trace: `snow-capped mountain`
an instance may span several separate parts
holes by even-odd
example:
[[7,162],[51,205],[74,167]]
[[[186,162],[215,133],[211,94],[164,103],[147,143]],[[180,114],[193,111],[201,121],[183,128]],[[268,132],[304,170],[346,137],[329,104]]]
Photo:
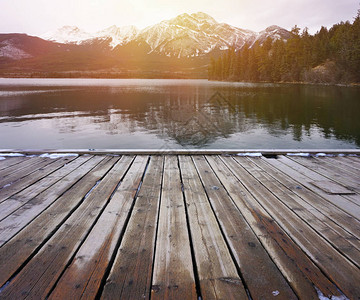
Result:
[[215,49],[224,50],[232,46],[240,50],[246,43],[251,46],[258,41],[261,45],[269,36],[273,39],[288,39],[292,33],[278,26],[271,26],[264,30],[258,33],[250,30],[241,29],[224,23],[219,23],[213,18],[205,13],[199,12],[191,14],[182,14],[172,19],[163,21],[159,23],[140,30],[133,26],[116,27],[115,25],[101,31],[93,33],[88,33],[74,26],[65,26],[55,31],[44,34],[42,38],[60,43],[87,44],[94,42],[96,40],[109,40],[109,45],[112,49],[132,43],[142,45],[147,45],[150,50],[148,53],[154,53],[168,56],[169,57],[190,57],[201,56],[210,52]]
[[255,35],[253,40],[249,39],[248,42],[252,40],[251,47],[257,42],[261,43],[260,44],[264,43],[266,39],[270,37],[274,40],[279,39],[287,40],[291,37],[291,33],[283,28],[280,27],[275,25],[274,25],[267,27],[265,30],[261,31]]
[[111,39],[110,46],[113,48],[119,45],[122,45],[127,43],[134,39],[138,32],[137,28],[134,26],[128,26],[118,27],[114,25],[98,32],[93,33],[89,33],[75,26],[64,26],[52,32],[48,32],[42,35],[41,38],[51,41],[65,44],[70,43],[79,44],[88,43],[95,39]]
[[92,39],[95,37],[93,35],[82,30],[75,26],[64,26],[52,32],[48,32],[39,37],[47,40],[65,44],[70,43],[80,44],[84,41],[87,40]]
[[271,26],[260,32],[256,32],[235,27],[225,23],[220,23],[207,14],[199,12],[191,14],[182,14],[169,20],[165,20],[156,24],[140,30],[133,26],[118,27],[114,25],[101,31],[90,33],[74,26],[65,26],[55,31],[44,34],[41,38],[18,33],[10,34],[0,34],[0,74],[19,74],[23,76],[76,76],[86,74],[91,77],[97,72],[103,76],[150,78],[207,78],[207,71],[211,57],[218,57],[222,51],[232,47],[239,49],[243,47],[252,47],[256,42],[263,44],[267,38],[288,40],[291,36],[290,32],[278,26]]
[[244,44],[247,38],[255,34],[254,32],[237,28],[224,23],[218,23],[210,16],[204,13],[195,13],[190,15],[184,14],[178,16],[170,20],[164,21],[146,28],[140,32],[136,38],[137,41],[145,41],[150,47],[152,52],[161,53],[170,56],[183,57],[198,56],[207,53],[216,48],[223,50],[228,48],[233,45],[240,49]]
[[112,26],[94,34],[94,38],[105,39],[111,38],[110,47],[114,48],[119,45],[121,46],[130,42],[136,37],[138,33],[138,29],[134,26],[126,26],[118,27],[115,25]]

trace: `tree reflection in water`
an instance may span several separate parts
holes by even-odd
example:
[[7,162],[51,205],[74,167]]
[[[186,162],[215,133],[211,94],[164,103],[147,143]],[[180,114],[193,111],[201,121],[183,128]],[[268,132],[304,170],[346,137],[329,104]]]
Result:
[[[287,143],[294,143],[300,147],[303,140],[322,139],[321,143],[326,146],[326,140],[336,140],[354,145],[360,146],[360,119],[358,115],[360,111],[360,89],[356,87],[256,84],[222,84],[199,81],[188,81],[163,85],[159,83],[146,85],[130,85],[87,87],[76,86],[66,87],[0,87],[0,131],[9,132],[13,130],[19,135],[18,127],[23,126],[21,133],[26,135],[27,126],[33,124],[38,128],[40,136],[43,128],[51,130],[53,135],[66,140],[71,135],[77,135],[94,142],[99,136],[103,138],[102,143],[106,143],[106,135],[115,146],[121,148],[124,135],[128,140],[131,135],[135,142],[140,135],[155,135],[160,147],[167,143],[184,147],[195,148],[221,146],[222,141],[232,140],[233,148],[238,148],[243,139],[247,141],[248,148],[252,148],[251,141],[255,139],[260,131],[264,139],[264,149],[269,141],[282,143],[278,147],[286,148]],[[136,148],[146,148],[148,145],[140,145]]]

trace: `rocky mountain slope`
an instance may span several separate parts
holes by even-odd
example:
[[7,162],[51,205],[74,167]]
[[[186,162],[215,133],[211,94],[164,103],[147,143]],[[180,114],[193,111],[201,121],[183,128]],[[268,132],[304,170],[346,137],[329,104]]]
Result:
[[114,26],[95,33],[88,33],[76,27],[69,26],[65,26],[53,32],[46,33],[42,37],[48,40],[63,43],[88,44],[100,40],[109,40],[109,45],[112,49],[123,46],[130,43],[147,45],[149,48],[149,53],[156,53],[172,57],[192,57],[204,55],[214,50],[225,50],[232,46],[238,49],[242,47],[247,43],[251,45],[258,41],[262,44],[269,37],[273,39],[288,39],[291,34],[286,30],[277,26],[271,26],[260,32],[256,32],[249,30],[238,28],[225,23],[219,23],[213,18],[207,14],[200,12],[189,15],[186,13],[180,15],[172,19],[163,21],[159,23],[140,30],[133,26],[118,27]]

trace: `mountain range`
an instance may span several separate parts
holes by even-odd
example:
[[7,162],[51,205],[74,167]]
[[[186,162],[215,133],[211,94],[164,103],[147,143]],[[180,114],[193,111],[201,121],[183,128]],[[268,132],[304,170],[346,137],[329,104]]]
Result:
[[38,37],[34,37],[22,34],[0,34],[0,65],[3,73],[30,72],[53,72],[94,71],[129,73],[140,72],[144,73],[156,70],[161,73],[166,72],[195,73],[194,69],[200,73],[204,73],[211,57],[216,57],[225,50],[234,47],[238,50],[245,46],[250,48],[257,42],[261,44],[268,38],[286,40],[291,37],[291,33],[283,28],[273,25],[259,32],[238,28],[225,23],[220,23],[207,14],[200,12],[191,14],[182,14],[170,20],[166,20],[141,30],[133,26],[125,26],[121,27],[113,26],[94,33],[86,32],[74,26],[65,26],[52,32],[48,32]]

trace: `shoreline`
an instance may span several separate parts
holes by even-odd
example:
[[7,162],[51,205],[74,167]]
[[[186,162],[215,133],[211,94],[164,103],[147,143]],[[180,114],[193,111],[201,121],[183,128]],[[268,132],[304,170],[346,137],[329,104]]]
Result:
[[360,83],[321,83],[311,82],[297,81],[299,82],[293,81],[280,81],[276,82],[266,81],[242,81],[222,80],[218,80],[210,79],[203,77],[188,77],[184,76],[172,77],[165,76],[153,77],[149,76],[129,77],[123,76],[125,77],[112,77],[82,76],[40,76],[36,77],[30,76],[6,76],[0,75],[0,79],[135,79],[133,80],[141,79],[158,80],[162,79],[173,80],[206,80],[210,82],[229,83],[240,83],[263,84],[294,84],[303,85],[326,86],[353,87],[360,87]]

